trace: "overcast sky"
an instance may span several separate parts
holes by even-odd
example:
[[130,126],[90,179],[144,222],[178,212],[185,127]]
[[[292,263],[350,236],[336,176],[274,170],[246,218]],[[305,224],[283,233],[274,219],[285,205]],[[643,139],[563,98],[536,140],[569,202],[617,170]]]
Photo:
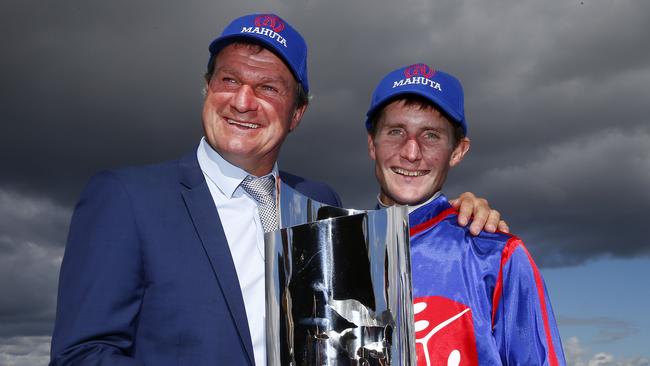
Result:
[[[282,169],[330,183],[341,195],[347,207],[372,208],[377,188],[367,154],[364,118],[374,86],[387,71],[419,61],[458,76],[464,85],[471,150],[463,163],[452,171],[445,191],[453,196],[467,189],[487,198],[526,242],[546,275],[559,320],[565,347],[573,365],[650,365],[648,349],[634,344],[650,344],[650,316],[632,306],[649,302],[650,288],[637,278],[621,277],[620,284],[631,297],[607,307],[590,279],[628,269],[632,276],[650,277],[650,241],[645,234],[650,208],[650,2],[642,0],[485,1],[441,0],[376,1],[367,0],[231,2],[209,1],[2,1],[0,5],[0,326],[0,365],[38,365],[46,361],[55,307],[57,277],[71,212],[84,184],[93,173],[103,169],[172,159],[194,150],[202,134],[200,121],[202,77],[208,57],[207,45],[232,18],[251,12],[274,12],[293,24],[309,43],[310,86],[314,98],[299,128],[288,137],[279,162]],[[602,327],[618,330],[608,349],[599,337]],[[595,313],[580,319],[580,305]],[[582,306],[571,297],[584,289]],[[559,280],[566,277],[581,278],[581,282]]]

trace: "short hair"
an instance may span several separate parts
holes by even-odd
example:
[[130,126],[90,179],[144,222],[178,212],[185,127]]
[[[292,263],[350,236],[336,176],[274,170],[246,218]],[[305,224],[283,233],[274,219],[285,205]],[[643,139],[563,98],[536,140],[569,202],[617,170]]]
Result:
[[378,123],[383,116],[385,107],[391,103],[397,101],[403,101],[406,107],[412,106],[416,107],[420,110],[433,110],[437,111],[446,118],[453,128],[453,148],[457,147],[461,140],[465,137],[465,133],[461,125],[457,123],[446,113],[440,108],[439,108],[428,99],[416,94],[409,94],[407,95],[399,96],[388,101],[370,117],[371,126],[368,132],[373,138],[377,131]]
[[[295,107],[298,108],[308,104],[310,99],[308,95],[305,91],[303,85],[296,79],[297,86],[295,94]],[[253,54],[257,54],[261,52],[266,48],[262,45],[256,42],[244,40],[239,40],[230,44],[233,44],[243,46],[251,50]],[[204,76],[205,81],[208,85],[214,73],[217,53],[211,56],[209,61],[206,73],[205,72]],[[281,61],[283,59],[280,57]],[[268,50],[272,52],[274,51]]]

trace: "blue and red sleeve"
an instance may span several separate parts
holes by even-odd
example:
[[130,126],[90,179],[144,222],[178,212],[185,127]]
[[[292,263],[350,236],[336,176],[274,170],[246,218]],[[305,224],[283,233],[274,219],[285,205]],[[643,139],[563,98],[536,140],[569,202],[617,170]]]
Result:
[[537,365],[560,366],[566,365],[558,329],[544,281],[534,261],[522,241],[516,237],[510,237],[503,250],[493,298],[492,320],[494,336],[504,364],[509,365]]

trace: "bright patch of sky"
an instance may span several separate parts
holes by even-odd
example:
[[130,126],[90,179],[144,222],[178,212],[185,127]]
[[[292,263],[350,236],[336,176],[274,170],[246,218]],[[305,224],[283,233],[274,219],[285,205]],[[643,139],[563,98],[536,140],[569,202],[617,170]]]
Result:
[[621,357],[650,357],[650,313],[648,309],[650,302],[650,286],[648,282],[650,275],[650,257],[626,260],[606,258],[592,261],[580,266],[559,268],[546,268],[542,270],[551,298],[555,314],[558,320],[561,335],[566,349],[566,342],[572,337],[577,337],[590,354],[604,352]]

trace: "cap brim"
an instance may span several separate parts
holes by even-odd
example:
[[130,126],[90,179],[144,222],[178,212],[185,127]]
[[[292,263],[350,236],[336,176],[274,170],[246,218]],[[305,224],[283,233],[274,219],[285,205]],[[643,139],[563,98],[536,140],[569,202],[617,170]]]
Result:
[[430,101],[449,117],[455,123],[460,125],[466,134],[467,132],[467,128],[465,120],[457,113],[443,100],[430,96],[432,95],[416,89],[410,89],[408,90],[404,90],[390,95],[384,98],[373,108],[367,112],[366,129],[371,130],[370,120],[377,112],[391,102],[406,95],[418,95]]
[[259,44],[279,57],[289,69],[297,82],[304,86],[303,81],[298,77],[299,73],[291,64],[283,53],[279,51],[276,45],[267,39],[243,33],[244,34],[234,34],[220,37],[212,41],[209,47],[209,50],[211,54],[211,59],[217,55],[221,50],[230,44],[240,40],[251,42],[257,44]]

